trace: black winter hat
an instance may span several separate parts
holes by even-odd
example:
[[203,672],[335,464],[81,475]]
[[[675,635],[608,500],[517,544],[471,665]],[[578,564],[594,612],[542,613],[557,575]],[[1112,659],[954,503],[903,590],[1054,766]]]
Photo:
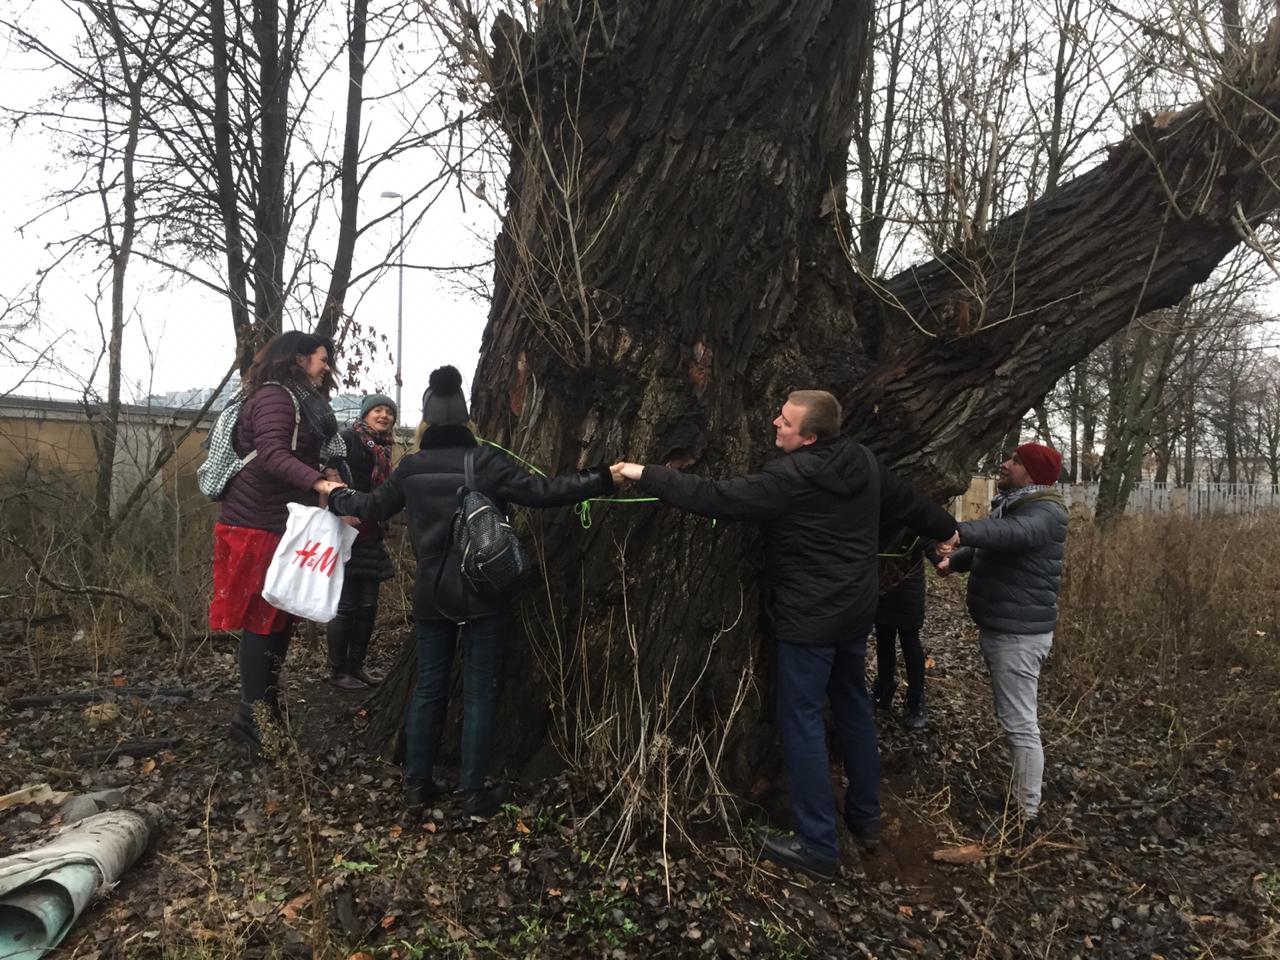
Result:
[[432,425],[466,425],[470,418],[465,398],[461,391],[462,379],[460,372],[453,365],[445,365],[431,372],[429,379],[429,385],[423,396],[422,403],[423,420]]

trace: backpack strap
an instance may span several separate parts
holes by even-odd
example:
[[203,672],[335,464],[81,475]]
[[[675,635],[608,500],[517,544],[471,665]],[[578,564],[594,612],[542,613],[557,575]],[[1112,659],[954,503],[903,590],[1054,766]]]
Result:
[[[294,408],[295,418],[294,429],[292,434],[290,450],[296,451],[301,418],[299,401],[292,390],[286,385],[277,381],[265,381],[263,385],[270,384],[276,385],[282,387],[291,400]],[[245,461],[246,463],[257,453],[256,448]]]
[[[446,564],[453,555],[453,532],[458,521],[465,518],[465,494],[470,489],[474,489],[474,449],[469,449],[464,453],[463,484],[458,491],[458,504],[449,523],[448,540],[437,567],[433,591],[436,608],[448,619],[458,623],[465,623],[467,619],[465,615],[460,617],[448,611],[440,604],[440,587]],[[466,606],[464,585],[464,607]]]

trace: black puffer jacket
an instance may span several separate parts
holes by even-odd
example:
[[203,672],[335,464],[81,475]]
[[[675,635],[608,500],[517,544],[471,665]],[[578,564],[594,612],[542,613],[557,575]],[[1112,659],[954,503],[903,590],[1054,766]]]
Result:
[[409,532],[418,566],[414,595],[414,614],[420,619],[462,620],[505,612],[510,605],[510,598],[483,598],[464,584],[457,553],[451,547],[450,524],[459,500],[458,492],[463,483],[465,452],[473,450],[476,487],[505,512],[510,504],[538,507],[566,506],[614,490],[609,470],[604,467],[548,478],[529,474],[503,453],[491,447],[479,445],[467,427],[440,425],[425,430],[419,451],[404,458],[383,485],[368,495],[347,489],[332,494],[329,507],[334,513],[384,521],[407,507],[409,518]]
[[690,512],[726,520],[761,520],[766,552],[765,597],[777,640],[799,644],[831,645],[864,640],[874,619],[878,595],[877,544],[882,513],[892,517],[924,535],[940,540],[950,539],[956,527],[952,517],[882,465],[860,444],[842,438],[810,444],[769,463],[761,473],[715,482],[657,465],[646,466],[640,484],[647,492]]
[[1057,619],[1057,603],[1067,532],[1068,513],[1062,495],[1055,489],[1030,494],[1007,505],[1002,516],[959,523],[961,547],[951,556],[950,568],[956,572],[970,571],[967,602],[970,614],[979,627],[1020,636],[1053,632]]

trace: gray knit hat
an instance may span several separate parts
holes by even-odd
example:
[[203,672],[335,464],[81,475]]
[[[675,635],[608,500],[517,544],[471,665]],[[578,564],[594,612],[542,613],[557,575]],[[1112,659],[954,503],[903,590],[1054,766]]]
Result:
[[445,365],[431,372],[429,379],[429,385],[423,396],[423,420],[432,425],[467,425],[470,417],[465,398],[461,391],[462,379],[460,372],[452,365]]
[[367,416],[372,409],[378,406],[385,406],[389,408],[397,421],[399,420],[399,413],[396,403],[390,397],[380,394],[372,394],[365,397],[362,401],[360,409],[359,419],[362,420]]

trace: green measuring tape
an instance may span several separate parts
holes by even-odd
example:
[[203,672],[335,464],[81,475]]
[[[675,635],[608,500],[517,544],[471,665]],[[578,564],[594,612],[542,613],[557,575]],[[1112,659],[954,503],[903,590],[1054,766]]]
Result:
[[[584,530],[592,527],[591,502],[624,503],[649,503],[660,502],[658,497],[592,497],[575,505],[574,512]],[[478,442],[485,444],[501,451],[526,467],[532,472],[545,478],[547,474],[535,465],[516,454],[512,451],[497,443],[483,438],[477,437]]]

